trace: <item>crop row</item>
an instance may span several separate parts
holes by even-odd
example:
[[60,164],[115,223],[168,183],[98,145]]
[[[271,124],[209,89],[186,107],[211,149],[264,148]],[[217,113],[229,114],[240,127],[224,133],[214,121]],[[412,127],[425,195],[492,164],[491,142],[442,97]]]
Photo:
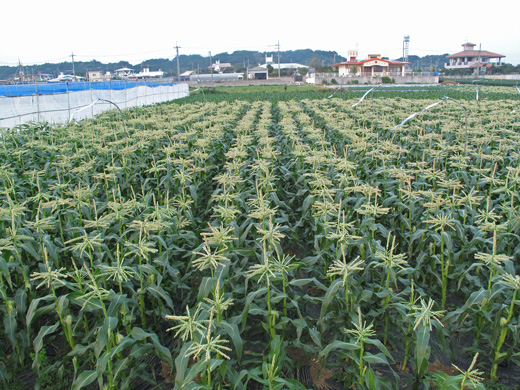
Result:
[[517,295],[520,285],[517,262],[520,250],[519,148],[520,138],[516,99],[462,100],[462,106],[445,99],[380,99],[371,95],[358,105],[359,98],[335,97],[329,99],[249,100],[165,104],[124,112],[107,112],[92,120],[66,126],[28,125],[1,133],[0,249],[1,339],[5,347],[0,353],[0,381],[13,388],[29,375],[39,388],[96,388],[143,388],[145,383],[178,388],[321,388],[336,386],[377,389],[429,386],[440,388],[483,388],[482,381],[497,381],[508,374],[501,364],[517,361],[519,314]]

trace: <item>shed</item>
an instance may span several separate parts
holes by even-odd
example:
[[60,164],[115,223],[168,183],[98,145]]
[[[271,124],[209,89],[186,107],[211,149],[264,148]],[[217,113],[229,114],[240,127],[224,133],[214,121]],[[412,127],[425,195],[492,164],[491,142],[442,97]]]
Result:
[[265,68],[259,66],[257,67],[249,68],[247,74],[248,72],[248,79],[263,80],[267,80],[268,78],[268,70]]

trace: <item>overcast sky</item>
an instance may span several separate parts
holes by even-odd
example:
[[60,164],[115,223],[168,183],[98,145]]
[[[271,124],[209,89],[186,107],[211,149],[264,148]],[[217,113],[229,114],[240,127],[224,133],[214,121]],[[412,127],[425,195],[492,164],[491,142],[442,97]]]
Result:
[[279,40],[281,50],[313,49],[334,50],[346,57],[349,49],[358,48],[360,58],[365,58],[367,54],[381,54],[392,59],[402,56],[403,35],[410,35],[409,55],[452,54],[462,50],[461,44],[468,40],[482,49],[505,55],[504,62],[520,64],[520,23],[518,19],[520,4],[518,0],[486,1],[436,1],[386,0],[358,1],[338,0],[305,2],[301,1],[271,0],[244,2],[196,0],[192,1],[142,1],[138,2],[103,0],[93,0],[81,2],[58,0],[39,1],[25,0],[21,2],[3,1],[0,28],[0,65],[17,65],[19,59],[24,65],[68,61],[73,51],[76,61],[97,60],[104,63],[126,60],[134,64],[150,58],[174,58],[176,41],[180,47],[180,54],[199,54],[204,55],[241,50],[276,51],[275,46]]

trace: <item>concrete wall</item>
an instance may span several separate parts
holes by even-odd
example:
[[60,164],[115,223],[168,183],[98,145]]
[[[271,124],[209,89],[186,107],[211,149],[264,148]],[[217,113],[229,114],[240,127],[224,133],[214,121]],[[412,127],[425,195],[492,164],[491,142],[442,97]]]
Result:
[[[338,84],[353,84],[355,79],[358,84],[382,84],[382,77],[337,77],[327,77],[320,76],[316,77],[312,77],[306,79],[308,83],[319,84],[323,84],[324,79],[330,84],[331,79],[335,79]],[[396,84],[439,84],[439,76],[415,75],[411,76],[391,76],[390,78],[394,79]]]
[[[518,74],[512,74],[510,75],[481,75],[477,77],[483,79],[502,80],[520,80],[520,75]],[[445,79],[474,79],[478,76],[474,75],[462,76],[451,75],[449,76],[441,76]]]
[[221,80],[223,81],[215,80],[214,82],[208,81],[203,81],[199,82],[195,81],[190,81],[189,86],[193,88],[202,87],[209,87],[232,86],[239,86],[262,85],[282,85],[295,84],[294,79],[290,77],[273,78],[275,77],[264,80]]

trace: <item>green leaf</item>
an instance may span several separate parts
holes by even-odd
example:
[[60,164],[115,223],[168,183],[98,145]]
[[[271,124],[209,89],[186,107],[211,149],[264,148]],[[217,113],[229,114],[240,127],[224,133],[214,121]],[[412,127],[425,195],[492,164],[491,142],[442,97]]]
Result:
[[126,300],[126,295],[117,294],[111,299],[109,307],[107,310],[107,315],[111,317],[117,317],[119,308]]
[[263,287],[255,291],[250,292],[246,297],[243,310],[241,316],[242,330],[244,330],[248,314],[249,314],[250,306],[252,302],[254,299],[267,293],[267,287]]
[[112,317],[108,317],[104,319],[103,324],[98,332],[96,341],[94,343],[94,353],[97,358],[100,356],[108,341],[109,329],[112,330],[116,328],[119,319]]
[[85,353],[85,352],[93,347],[93,344],[90,344],[86,346],[80,344],[76,344],[73,350],[66,355],[71,357],[81,355]]
[[43,338],[48,335],[53,333],[57,328],[61,324],[58,322],[51,326],[45,326],[41,327],[39,332],[33,343],[35,353],[35,357],[32,366],[33,370],[39,373],[41,362],[39,353],[43,347]]
[[204,277],[202,280],[198,289],[198,300],[202,300],[207,297],[212,293],[217,282],[217,278],[215,277]]
[[0,382],[5,383],[7,383],[9,379],[7,375],[5,364],[2,362],[0,362]]
[[385,355],[381,353],[373,354],[372,354],[368,352],[364,355],[364,360],[366,363],[375,364],[384,364],[389,365],[389,363]]
[[240,361],[242,356],[243,346],[243,341],[240,335],[240,332],[236,324],[230,324],[224,321],[220,321],[222,322],[217,323],[217,326],[223,329],[228,335],[231,339],[235,347],[238,361]]
[[320,349],[322,348],[321,339],[320,335],[316,328],[313,327],[308,329],[312,340]]
[[55,304],[53,303],[42,308],[38,309],[39,303],[43,301],[48,301],[53,299],[53,296],[49,294],[49,295],[39,298],[32,300],[30,304],[26,314],[26,325],[29,330],[32,321],[42,315],[49,314],[55,310]]
[[416,336],[415,356],[416,364],[416,369],[417,375],[421,378],[426,374],[428,367],[428,361],[430,353],[429,343],[430,337],[430,332],[429,328],[421,325],[415,332]]
[[162,287],[154,285],[149,285],[146,289],[153,295],[157,298],[162,298],[167,305],[172,309],[174,309],[174,305],[172,300],[168,294],[166,293]]
[[182,385],[187,384],[188,384],[194,380],[197,375],[198,375],[206,369],[207,365],[207,363],[203,360],[201,360],[189,368],[183,382],[182,381]]
[[119,377],[124,375],[125,373],[125,369],[127,368],[131,361],[132,356],[130,355],[125,358],[121,360],[117,360],[114,364],[113,369],[113,374],[114,380],[116,380],[117,381]]
[[78,390],[82,388],[91,384],[97,378],[97,374],[96,371],[92,370],[86,370],[81,373],[77,378],[72,385],[71,390]]
[[159,358],[164,361],[173,366],[174,362],[171,356],[171,353],[168,348],[164,347],[160,342],[157,335],[154,333],[147,333],[142,329],[138,327],[134,327],[132,330],[132,337],[138,340],[142,340],[148,337],[150,337],[154,346],[154,347]]
[[327,357],[330,352],[338,350],[356,350],[360,349],[360,346],[356,344],[345,342],[338,340],[336,340],[326,346],[319,354],[320,357]]
[[16,314],[16,310],[13,309],[11,312],[6,314],[3,319],[4,325],[4,331],[11,344],[13,348],[13,350],[15,350],[17,345],[17,340],[16,333],[17,327]]
[[139,344],[134,344],[130,352],[130,356],[134,357],[136,359],[140,359],[149,356],[150,352],[153,348],[153,345],[149,343],[137,343]]
[[379,390],[380,388],[379,380],[371,367],[369,367],[365,378],[365,383],[367,386],[369,390]]
[[8,265],[4,258],[0,256],[0,272],[1,276],[0,277],[4,277],[8,284],[11,289],[13,288],[13,287],[10,274]]
[[367,344],[371,344],[376,346],[383,354],[389,358],[393,361],[394,361],[393,357],[392,356],[386,347],[380,340],[376,339],[368,339],[364,341]]
[[339,278],[336,278],[332,283],[327,290],[323,299],[320,315],[320,320],[324,316],[327,311],[327,309],[330,304],[337,295],[338,290],[343,286],[343,279]]
[[56,331],[56,330],[60,324],[61,323],[57,322],[54,325],[41,327],[39,332],[33,343],[34,349],[36,355],[42,349],[43,345],[43,338],[48,335],[51,334]]

